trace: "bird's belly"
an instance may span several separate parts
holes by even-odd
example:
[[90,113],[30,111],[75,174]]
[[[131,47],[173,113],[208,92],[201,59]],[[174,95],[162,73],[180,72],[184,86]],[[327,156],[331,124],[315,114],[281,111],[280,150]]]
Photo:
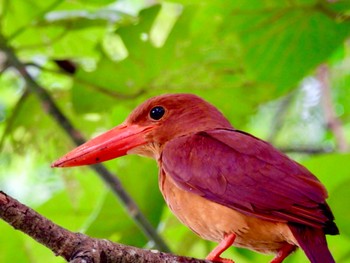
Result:
[[197,234],[203,238],[212,241],[219,242],[223,239],[224,235],[232,233],[237,235],[233,246],[244,247],[263,253],[276,253],[285,243],[297,244],[288,226],[284,223],[276,223],[245,215],[232,209],[206,199],[198,195],[183,190],[176,186],[170,177],[164,175],[160,177],[160,188],[165,199],[169,207],[179,220]]

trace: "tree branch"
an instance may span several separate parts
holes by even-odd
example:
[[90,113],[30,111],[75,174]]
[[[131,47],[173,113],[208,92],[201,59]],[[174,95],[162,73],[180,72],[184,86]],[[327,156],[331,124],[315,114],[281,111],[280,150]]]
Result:
[[[25,64],[22,63],[16,55],[13,49],[8,45],[5,37],[0,32],[0,49],[6,54],[9,64],[17,70],[24,80],[29,91],[36,95],[42,103],[43,109],[56,121],[58,125],[62,127],[67,134],[77,146],[85,142],[85,140],[81,134],[61,111],[56,104],[47,91],[33,79],[27,70]],[[155,246],[162,251],[171,251],[166,244],[143,214],[130,195],[126,192],[117,176],[113,174],[101,164],[98,164],[91,167],[112,190],[115,195],[121,200],[128,213],[134,220],[148,238],[149,239],[154,241]]]
[[7,118],[6,122],[6,126],[3,133],[0,138],[0,152],[3,148],[6,136],[10,133],[13,127],[14,122],[15,122],[17,117],[21,110],[24,103],[28,97],[29,93],[27,89],[25,89],[15,106],[10,116],[8,117]]
[[115,99],[121,100],[130,99],[134,99],[146,93],[146,89],[144,88],[139,89],[139,90],[134,93],[130,94],[123,93],[116,91],[107,89],[104,87],[88,81],[78,77],[76,75],[66,72],[68,71],[50,69],[46,67],[44,67],[35,63],[28,63],[25,65],[35,67],[43,71],[49,72],[50,73],[62,75],[66,76],[70,76],[75,82],[81,84],[85,87],[95,91],[111,97]]
[[325,64],[323,64],[318,67],[317,72],[317,77],[320,83],[322,95],[322,103],[324,114],[325,119],[327,127],[334,135],[336,143],[337,149],[341,152],[346,152],[348,149],[346,138],[343,127],[341,122],[338,118],[335,112],[332,100],[331,90],[329,78],[329,67]]
[[302,146],[298,147],[299,146],[285,146],[281,147],[278,147],[279,150],[285,153],[293,153],[304,154],[313,155],[328,154],[334,152],[334,149],[330,147],[318,147],[320,148]]
[[0,191],[0,217],[16,229],[25,233],[54,252],[56,256],[59,256],[72,263],[101,263],[124,262],[131,262],[135,263],[142,262],[166,262],[201,263],[209,263],[210,261],[178,256],[153,250],[147,250],[110,242],[109,240],[92,238],[80,233],[74,233],[54,223],[18,201]]
[[281,129],[286,116],[288,110],[290,106],[295,95],[295,92],[293,92],[288,94],[283,98],[281,100],[277,106],[277,108],[275,112],[274,111],[274,115],[269,134],[267,140],[269,142],[273,144],[277,136],[277,134]]

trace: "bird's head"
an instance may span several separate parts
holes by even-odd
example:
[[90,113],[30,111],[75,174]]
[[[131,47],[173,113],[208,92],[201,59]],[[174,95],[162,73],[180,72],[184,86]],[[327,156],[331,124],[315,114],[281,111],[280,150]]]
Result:
[[196,95],[188,94],[166,94],[149,99],[134,109],[123,123],[76,148],[52,164],[52,167],[66,167],[95,164],[128,154],[136,154],[148,156],[157,159],[163,146],[168,141],[177,137],[201,131],[218,128],[233,128],[228,120],[213,106]]

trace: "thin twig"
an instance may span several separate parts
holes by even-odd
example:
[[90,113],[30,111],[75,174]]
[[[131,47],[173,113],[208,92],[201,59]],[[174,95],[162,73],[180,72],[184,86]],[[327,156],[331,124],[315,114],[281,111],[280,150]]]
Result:
[[126,94],[112,90],[107,89],[101,86],[94,84],[96,83],[91,83],[85,80],[81,79],[77,77],[73,77],[74,80],[78,83],[85,85],[85,87],[89,88],[96,91],[104,94],[108,96],[112,97],[116,99],[123,99],[121,100],[128,99],[134,99],[140,96],[145,94],[146,90],[142,88],[132,94]]
[[277,135],[278,132],[281,131],[285,118],[287,112],[291,103],[295,93],[289,93],[280,101],[275,111],[273,119],[271,124],[271,128],[268,130],[270,131],[267,139],[271,144],[276,139]]
[[25,89],[23,93],[14,107],[14,109],[11,114],[7,119],[6,122],[6,126],[2,135],[0,139],[0,151],[2,150],[5,140],[6,136],[10,133],[13,127],[13,125],[24,103],[28,97],[29,93],[27,89]]
[[80,78],[75,75],[69,74],[69,73],[62,70],[56,70],[45,67],[42,66],[35,63],[28,63],[25,65],[28,65],[36,67],[44,71],[55,74],[63,75],[71,77],[75,82],[81,84],[90,89],[104,94],[115,99],[122,100],[130,99],[134,99],[146,93],[146,89],[142,88],[135,92],[136,93],[129,94],[123,93],[113,90],[106,89],[105,87],[90,82]]
[[346,138],[342,124],[335,112],[333,104],[330,84],[329,77],[329,67],[325,64],[323,64],[318,67],[317,72],[317,77],[320,83],[322,94],[322,105],[325,119],[327,127],[334,135],[335,140],[337,149],[341,152],[346,152],[348,149]]
[[[6,53],[9,62],[20,74],[26,83],[28,90],[37,96],[42,103],[43,109],[56,121],[58,125],[62,127],[67,134],[77,146],[85,142],[85,140],[82,135],[73,125],[61,111],[51,97],[48,92],[33,79],[27,70],[25,65],[20,61],[11,47],[7,45],[7,42],[4,36],[0,33],[0,50]],[[155,246],[159,249],[166,252],[171,251],[140,210],[134,201],[124,189],[118,177],[107,170],[102,164],[91,166],[91,168],[96,171],[106,184],[112,189],[114,194],[119,197],[130,216],[134,219],[141,228],[143,232],[149,239],[154,241]]]
[[137,263],[150,262],[159,263],[163,262],[204,263],[210,263],[211,261],[197,259],[174,255],[153,250],[142,249],[115,243],[108,240],[92,238],[80,233],[74,233],[57,225],[48,219],[11,197],[0,191],[0,217],[10,225],[28,235],[54,252],[56,256],[60,256],[72,263],[93,263],[132,262]]
[[290,147],[286,146],[287,147],[278,147],[279,150],[285,153],[293,153],[304,154],[313,155],[328,154],[334,152],[334,149],[330,147],[321,147],[317,148],[311,147],[307,147],[303,146],[299,147],[294,146]]
[[[35,21],[39,21],[43,18],[45,14],[52,10],[62,3],[65,0],[57,0],[39,12],[36,16],[31,23],[32,23]],[[29,27],[32,26],[27,24],[19,28],[7,38],[7,40],[8,42],[12,40],[22,33],[23,32]]]
[[[279,13],[281,15],[297,11],[301,11],[309,13],[314,11],[319,12],[327,16],[333,20],[345,22],[350,22],[350,15],[346,14],[345,12],[341,13],[342,12],[337,12],[331,9],[329,3],[331,2],[333,3],[337,1],[331,0],[319,0],[314,3],[310,4],[301,4],[292,2],[288,5],[282,8],[279,6],[268,7],[264,8],[250,9],[245,10],[240,8],[233,10],[231,14],[235,16],[240,15],[255,15]],[[266,24],[263,20],[260,25]],[[279,15],[276,17],[277,19]]]
[[350,15],[344,12],[337,12],[329,8],[329,3],[334,3],[337,1],[331,0],[319,0],[315,5],[315,9],[320,12],[327,16],[331,19],[337,21],[346,22],[350,22]]

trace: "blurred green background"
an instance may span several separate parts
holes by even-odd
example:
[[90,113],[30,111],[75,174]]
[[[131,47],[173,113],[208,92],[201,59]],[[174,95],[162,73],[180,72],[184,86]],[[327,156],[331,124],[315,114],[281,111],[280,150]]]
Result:
[[[338,263],[350,262],[350,156],[349,152],[350,132],[350,2],[346,0],[269,0],[203,1],[103,0],[0,0],[0,33],[3,44],[11,46],[14,54],[27,69],[34,80],[48,92],[63,112],[86,137],[90,138],[120,123],[134,107],[147,98],[163,93],[186,92],[198,94],[222,110],[234,126],[269,141],[314,172],[326,186],[330,196],[329,201],[342,235],[328,237],[329,246]],[[7,59],[7,52],[0,51],[0,190],[4,191],[70,231],[81,231],[91,236],[140,247],[151,248],[152,244],[145,237],[110,190],[89,168],[51,169],[49,164],[74,147],[69,137],[47,111],[46,104],[28,89],[28,84]],[[154,161],[136,156],[128,156],[105,163],[107,167],[119,176],[125,188],[133,197],[174,253],[202,258],[214,247],[214,243],[201,240],[178,222],[165,205],[158,188],[156,165]],[[0,262],[64,262],[47,249],[0,220]],[[239,262],[268,262],[272,257],[251,252],[247,250],[232,248],[223,255]],[[287,263],[308,261],[301,251],[286,259]]]

